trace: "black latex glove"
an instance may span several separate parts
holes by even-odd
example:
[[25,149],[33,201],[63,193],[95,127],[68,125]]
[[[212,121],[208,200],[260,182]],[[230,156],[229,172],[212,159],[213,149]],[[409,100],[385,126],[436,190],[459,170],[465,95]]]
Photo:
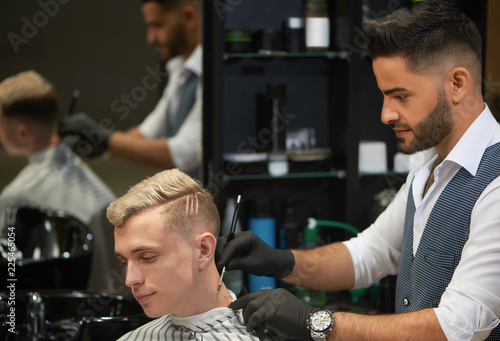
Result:
[[279,288],[280,289],[258,291],[244,296],[231,303],[228,307],[234,310],[243,309],[243,316],[247,331],[251,332],[258,328],[267,328],[276,332],[281,335],[306,340],[310,340],[310,333],[307,327],[307,322],[310,315],[315,309],[304,302],[285,289]]
[[290,274],[295,265],[295,259],[293,253],[289,250],[281,250],[272,248],[251,231],[244,231],[236,234],[233,240],[227,243],[227,236],[219,237],[217,243],[216,252],[215,256],[219,273],[225,265],[227,271],[240,269],[252,274],[259,276],[268,276],[280,279]]
[[58,133],[61,138],[68,136],[72,137],[73,139],[70,143],[71,147],[78,155],[88,157],[93,157],[102,155],[108,148],[108,141],[113,130],[100,124],[85,113],[77,113],[66,118],[61,121],[58,127]]

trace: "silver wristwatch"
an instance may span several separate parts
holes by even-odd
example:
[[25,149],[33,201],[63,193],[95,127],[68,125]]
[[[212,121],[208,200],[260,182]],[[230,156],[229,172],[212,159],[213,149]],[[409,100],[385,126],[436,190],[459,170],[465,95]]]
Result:
[[334,321],[334,317],[332,313],[328,310],[321,309],[314,312],[309,316],[308,323],[308,327],[310,330],[310,335],[313,340],[316,341],[326,340],[329,331],[333,330]]

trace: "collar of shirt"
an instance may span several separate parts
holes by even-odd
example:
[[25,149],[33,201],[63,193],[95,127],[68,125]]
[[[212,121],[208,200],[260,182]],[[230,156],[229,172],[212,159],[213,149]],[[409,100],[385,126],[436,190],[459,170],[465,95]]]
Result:
[[455,163],[466,169],[471,175],[475,176],[485,149],[491,145],[491,142],[496,130],[498,129],[498,123],[493,116],[486,103],[483,111],[471,125],[446,158],[444,159]]
[[173,58],[168,61],[166,65],[166,69],[168,72],[170,74],[178,72],[179,74],[184,72],[184,70],[188,70],[201,77],[202,73],[202,49],[201,45],[198,45],[188,58],[184,61],[183,56],[178,56]]
[[[498,141],[499,126],[488,107],[485,104],[485,108],[463,135],[442,163],[437,166],[434,170],[434,183],[427,193],[426,200],[423,200],[423,194],[424,188],[437,156],[435,149],[433,148],[417,153],[411,157],[415,160],[411,163],[416,166],[414,169],[414,174],[410,173],[408,179],[413,179],[413,193],[415,204],[417,208],[425,201],[427,201],[429,195],[437,196],[444,187],[438,186],[440,190],[436,192],[433,190],[440,181],[450,179],[462,166],[473,175],[475,175],[485,149],[494,143]],[[420,215],[417,209],[416,218]]]
[[220,324],[237,316],[237,313],[232,310],[232,309],[224,307],[219,307],[221,308],[216,308],[204,313],[192,316],[181,318],[173,315],[171,316],[173,324],[177,326],[181,326],[186,328],[194,332],[204,332],[207,330],[213,330],[214,325]]
[[[485,149],[494,143],[493,138],[499,129],[499,125],[486,104],[485,109],[470,126],[445,159],[436,169],[441,167],[444,163],[452,162],[464,168],[473,175],[475,175]],[[411,164],[417,167],[412,167],[416,175],[424,169],[429,172],[436,157],[436,152],[434,148],[429,149],[412,155]]]
[[79,163],[79,160],[69,147],[69,146],[64,143],[60,143],[55,146],[50,146],[39,151],[31,155],[28,159],[29,163],[52,162],[55,158],[57,162],[61,163],[65,163],[69,160],[74,163]]
[[[242,310],[236,312],[229,308],[225,307],[219,307],[200,314],[181,318],[171,314],[172,321],[174,325],[178,326],[182,326],[192,331],[197,332],[204,332],[207,328],[212,329],[214,324],[219,324],[225,321],[233,318],[240,314],[241,314]],[[235,294],[232,291],[228,290],[234,302],[236,298]]]

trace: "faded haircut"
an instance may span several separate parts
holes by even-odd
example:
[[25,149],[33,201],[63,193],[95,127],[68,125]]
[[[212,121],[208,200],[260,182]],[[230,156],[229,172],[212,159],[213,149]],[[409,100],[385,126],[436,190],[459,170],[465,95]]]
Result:
[[0,83],[0,104],[2,115],[6,117],[36,120],[43,123],[53,125],[57,121],[58,105],[58,100],[53,86],[43,77],[35,71],[29,70],[17,74],[7,78]]
[[220,217],[216,206],[210,193],[204,189],[201,183],[178,169],[171,169],[160,172],[140,182],[129,189],[127,193],[120,198],[110,204],[107,210],[107,217],[111,224],[118,227],[122,225],[134,215],[152,208],[162,207],[161,211],[163,215],[165,225],[169,229],[176,232],[182,237],[187,238],[193,234],[194,229],[207,231],[218,237],[220,229]]
[[447,2],[440,0],[427,0],[413,3],[390,14],[381,18],[365,20],[363,24],[363,31],[369,52],[373,58],[382,57],[402,57],[406,59],[408,68],[411,72],[418,73],[427,72],[444,61],[452,60],[456,61],[480,78],[481,74],[481,37],[475,24],[460,10]]

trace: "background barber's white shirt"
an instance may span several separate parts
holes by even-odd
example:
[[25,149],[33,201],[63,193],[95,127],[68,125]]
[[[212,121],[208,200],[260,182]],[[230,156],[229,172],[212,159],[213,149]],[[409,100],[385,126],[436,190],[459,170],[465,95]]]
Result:
[[[179,88],[186,79],[187,70],[197,75],[201,81],[202,75],[202,48],[200,44],[184,63],[182,56],[175,57],[168,61],[166,67],[169,74],[169,80],[161,98],[153,110],[140,125],[139,129],[143,135],[150,139],[155,138],[167,137],[167,126],[169,123],[167,116],[167,107],[173,101],[176,108],[179,104]],[[176,135],[170,138],[168,142],[173,161],[176,167],[186,172],[193,170],[200,165],[202,157],[202,82],[200,81],[196,94],[196,101],[192,108]]]

